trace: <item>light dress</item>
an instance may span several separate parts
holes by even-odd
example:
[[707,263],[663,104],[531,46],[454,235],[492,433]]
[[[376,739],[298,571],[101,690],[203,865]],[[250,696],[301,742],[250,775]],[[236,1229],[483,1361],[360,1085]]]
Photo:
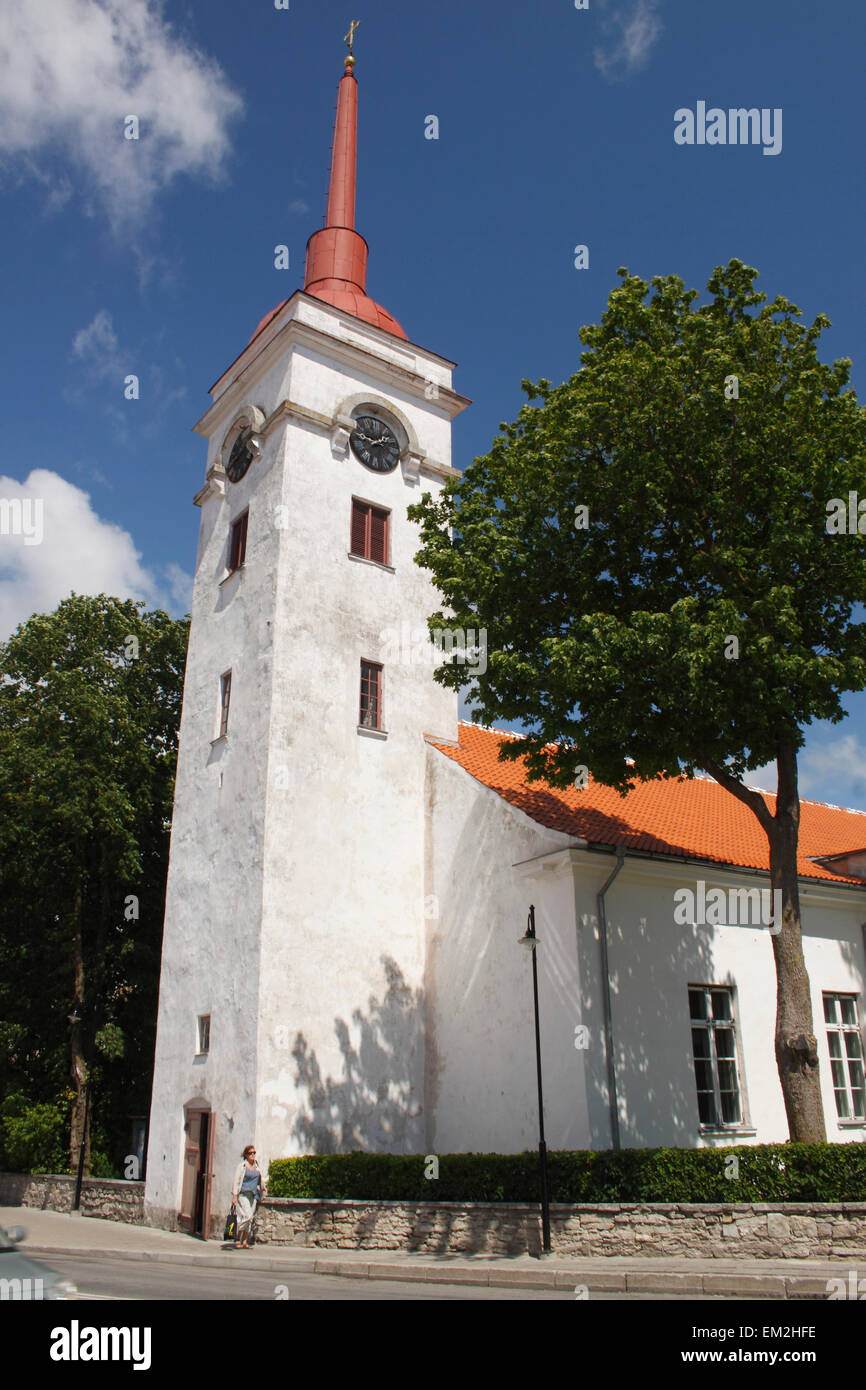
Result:
[[254,1217],[257,1206],[257,1201],[263,1179],[258,1163],[254,1168],[250,1169],[243,1159],[235,1173],[232,1190],[238,1193],[236,1206],[238,1223],[237,1240],[248,1235],[250,1225]]

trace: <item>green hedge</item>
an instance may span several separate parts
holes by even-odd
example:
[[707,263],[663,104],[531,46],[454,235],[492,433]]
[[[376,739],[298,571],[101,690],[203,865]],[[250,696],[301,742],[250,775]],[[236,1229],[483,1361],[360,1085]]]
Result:
[[6,1097],[0,1105],[0,1146],[4,1164],[10,1171],[40,1174],[56,1174],[69,1172],[68,1143],[68,1100],[64,1095],[54,1101],[33,1103],[20,1092]]
[[[551,1202],[576,1203],[660,1202],[664,1203],[866,1201],[866,1143],[843,1144],[782,1144],[705,1149],[629,1149],[618,1151],[549,1152],[548,1156],[549,1192]],[[483,1154],[448,1154],[438,1156],[439,1178],[424,1178],[429,1162],[423,1155],[341,1154],[278,1159],[270,1163],[268,1186],[270,1197],[429,1201],[539,1202],[538,1153],[533,1151],[515,1155]]]

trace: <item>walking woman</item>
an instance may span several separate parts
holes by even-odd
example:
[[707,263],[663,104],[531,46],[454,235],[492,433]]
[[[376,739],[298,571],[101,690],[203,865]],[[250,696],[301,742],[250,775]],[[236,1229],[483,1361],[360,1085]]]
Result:
[[236,1170],[233,1182],[232,1201],[236,1206],[238,1224],[235,1248],[250,1248],[250,1238],[252,1231],[252,1224],[259,1199],[266,1197],[266,1188],[260,1168],[256,1160],[256,1148],[252,1145],[247,1145],[243,1152],[243,1159]]

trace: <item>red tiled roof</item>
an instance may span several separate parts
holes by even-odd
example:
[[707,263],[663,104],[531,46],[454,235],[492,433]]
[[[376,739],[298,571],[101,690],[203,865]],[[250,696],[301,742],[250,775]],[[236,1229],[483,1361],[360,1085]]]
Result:
[[[690,780],[663,779],[640,783],[624,798],[616,791],[592,781],[583,790],[554,788],[542,782],[528,783],[523,759],[501,763],[497,758],[501,741],[514,735],[460,722],[458,746],[430,740],[443,754],[461,765],[472,776],[542,826],[603,846],[620,846],[630,850],[685,857],[764,870],[769,870],[769,849],[766,837],[752,811],[713,780],[703,777]],[[831,872],[810,859],[863,849],[866,838],[866,814],[802,799],[798,867],[801,877],[851,884],[861,882]],[[770,809],[775,810],[775,795],[762,793]]]

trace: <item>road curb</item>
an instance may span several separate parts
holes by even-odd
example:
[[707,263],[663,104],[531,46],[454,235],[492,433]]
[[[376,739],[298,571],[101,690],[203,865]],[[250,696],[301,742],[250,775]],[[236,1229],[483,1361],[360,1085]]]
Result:
[[826,1278],[817,1274],[723,1273],[679,1271],[588,1270],[579,1266],[506,1269],[463,1264],[436,1266],[380,1260],[353,1262],[338,1258],[247,1255],[227,1250],[218,1255],[196,1255],[170,1251],[136,1251],[120,1249],[84,1249],[28,1244],[27,1253],[40,1256],[71,1256],[165,1263],[212,1269],[239,1266],[282,1274],[312,1274],[346,1278],[536,1289],[574,1289],[576,1293],[650,1293],[739,1297],[770,1301],[793,1299],[827,1299]]

